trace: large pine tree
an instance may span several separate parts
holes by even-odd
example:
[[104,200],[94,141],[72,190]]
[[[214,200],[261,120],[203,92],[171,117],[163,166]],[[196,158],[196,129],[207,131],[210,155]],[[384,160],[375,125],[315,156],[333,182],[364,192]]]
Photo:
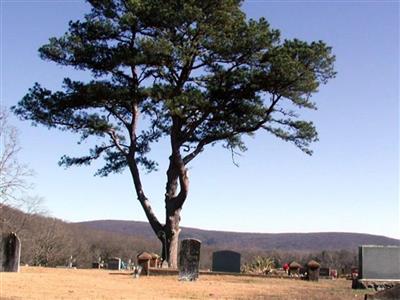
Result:
[[[322,41],[308,43],[297,39],[281,41],[279,30],[272,30],[265,19],[248,20],[240,8],[240,0],[88,0],[93,9],[81,20],[69,23],[69,30],[60,38],[50,38],[49,43],[38,49],[42,58],[63,65],[91,71],[94,79],[88,83],[65,79],[63,91],[51,92],[36,83],[13,110],[20,117],[48,127],[80,133],[82,139],[92,136],[103,137],[103,142],[91,149],[88,155],[81,157],[63,157],[60,163],[66,166],[90,164],[93,160],[103,157],[106,163],[96,174],[103,176],[129,168],[137,195],[151,226],[163,245],[162,256],[172,268],[177,266],[177,253],[181,209],[188,196],[189,186],[187,165],[209,145],[220,142],[230,150],[246,150],[241,138],[258,130],[265,130],[279,138],[293,143],[307,154],[311,154],[310,143],[317,140],[317,133],[312,123],[300,120],[296,109],[303,108],[316,109],[311,96],[335,74],[333,67],[334,58],[329,47]],[[167,171],[165,198],[165,222],[161,223],[154,213],[141,183],[140,166],[148,171],[154,170],[157,164],[148,157],[151,145],[166,137],[170,142],[169,165]],[[143,115],[150,121],[143,124]]]

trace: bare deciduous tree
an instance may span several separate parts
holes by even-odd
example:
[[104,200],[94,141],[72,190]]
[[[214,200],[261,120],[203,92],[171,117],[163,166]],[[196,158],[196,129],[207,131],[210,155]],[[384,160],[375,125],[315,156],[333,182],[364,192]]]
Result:
[[[45,211],[41,209],[43,200],[41,197],[27,195],[27,192],[33,187],[29,180],[33,172],[27,165],[20,162],[18,158],[18,154],[21,149],[18,139],[18,133],[17,128],[10,124],[7,109],[4,107],[0,107],[0,138],[1,142],[0,151],[0,217],[1,232],[7,232],[11,231],[17,233],[24,229],[29,219],[36,214],[45,214]],[[4,210],[4,206],[22,209],[26,214],[21,215],[8,213]]]
[[42,207],[43,198],[38,196],[26,196],[18,200],[19,208],[24,210],[24,214],[14,212],[19,210],[4,210],[4,204],[1,204],[0,208],[1,214],[0,223],[1,227],[0,232],[14,232],[18,234],[28,229],[31,220],[35,219],[39,215],[44,216],[48,215],[48,211]]
[[5,107],[0,107],[0,137],[1,141],[0,154],[0,205],[19,206],[24,202],[22,195],[32,186],[28,181],[28,178],[33,174],[27,165],[21,163],[18,159],[18,154],[21,149],[18,142],[18,133],[16,128],[9,123],[7,111]]

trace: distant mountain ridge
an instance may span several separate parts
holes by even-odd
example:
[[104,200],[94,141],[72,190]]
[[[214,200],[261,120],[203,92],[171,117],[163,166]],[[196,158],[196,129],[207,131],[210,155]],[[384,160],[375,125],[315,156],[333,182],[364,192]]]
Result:
[[[293,251],[291,250],[304,251],[342,250],[356,250],[359,245],[373,244],[380,245],[400,245],[400,240],[376,235],[356,233],[332,232],[302,233],[252,233],[219,231],[205,230],[193,228],[182,227],[180,238],[195,238],[201,240],[203,244],[215,248],[237,249],[235,250],[247,249],[263,251],[270,250]],[[95,220],[75,223],[89,228],[121,234],[155,240],[155,236],[149,224],[145,222],[133,221],[107,220]]]

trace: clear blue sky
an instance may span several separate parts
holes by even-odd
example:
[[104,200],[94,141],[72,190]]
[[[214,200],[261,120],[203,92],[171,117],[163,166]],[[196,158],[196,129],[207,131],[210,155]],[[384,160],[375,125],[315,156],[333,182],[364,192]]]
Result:
[[[248,151],[238,159],[240,169],[232,164],[230,154],[219,147],[210,148],[190,166],[191,191],[183,210],[181,225],[206,229],[259,232],[303,232],[338,231],[370,233],[400,238],[399,205],[399,1],[246,1],[243,7],[249,17],[256,18],[263,16],[287,38],[297,38],[309,41],[321,39],[332,46],[337,58],[336,68],[338,75],[314,97],[320,109],[315,112],[304,112],[304,116],[316,123],[321,141],[313,145],[314,155],[310,158],[293,146],[262,133],[248,139]],[[77,138],[72,135],[39,127],[31,127],[29,123],[12,119],[13,124],[19,128],[22,151],[19,159],[27,163],[36,171],[34,193],[45,198],[45,205],[53,216],[70,221],[104,219],[145,220],[145,216],[135,196],[129,172],[104,178],[93,177],[96,166],[64,169],[57,166],[58,159],[65,153],[80,155],[86,152],[87,146],[76,144]],[[49,37],[59,36],[66,31],[68,21],[80,18],[89,6],[81,1],[1,1],[1,100],[3,105],[10,106],[16,104],[36,80],[51,90],[59,88],[63,77],[86,80],[87,75],[40,60],[37,50]],[[154,157],[159,159],[160,171],[143,177],[144,187],[160,219],[164,219],[163,202],[166,162],[166,145],[161,143],[155,148]]]

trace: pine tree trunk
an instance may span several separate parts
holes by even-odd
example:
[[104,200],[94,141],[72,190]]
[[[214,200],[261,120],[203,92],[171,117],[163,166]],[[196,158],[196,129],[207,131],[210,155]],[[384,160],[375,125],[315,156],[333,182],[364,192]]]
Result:
[[[165,199],[166,209],[166,220],[163,229],[163,240],[159,237],[162,243],[162,260],[168,262],[168,267],[176,269],[178,266],[178,246],[180,230],[179,226],[181,218],[180,217],[182,206],[186,198],[189,185],[189,181],[187,176],[187,172],[179,153],[175,153],[175,156],[171,155],[169,167],[167,171],[167,179]],[[178,184],[180,189],[179,193],[177,192]]]
[[180,213],[181,209],[171,210],[167,209],[167,216],[166,223],[164,229],[164,237],[160,239],[162,243],[162,257],[163,261],[168,261],[168,267],[176,269],[178,266],[178,252],[180,228],[179,227],[180,217]]
[[[168,262],[168,267],[177,269],[178,265],[178,245],[180,230],[179,226],[180,220],[180,214],[183,204],[187,197],[189,186],[189,181],[186,168],[180,155],[179,152],[170,158],[170,165],[167,171],[167,179],[165,199],[166,209],[166,221],[164,226],[159,222],[152,209],[149,201],[143,191],[140,179],[139,172],[134,156],[127,158],[138,198],[153,230],[162,244],[162,258],[163,262]],[[180,188],[179,193],[177,191],[178,183]]]

